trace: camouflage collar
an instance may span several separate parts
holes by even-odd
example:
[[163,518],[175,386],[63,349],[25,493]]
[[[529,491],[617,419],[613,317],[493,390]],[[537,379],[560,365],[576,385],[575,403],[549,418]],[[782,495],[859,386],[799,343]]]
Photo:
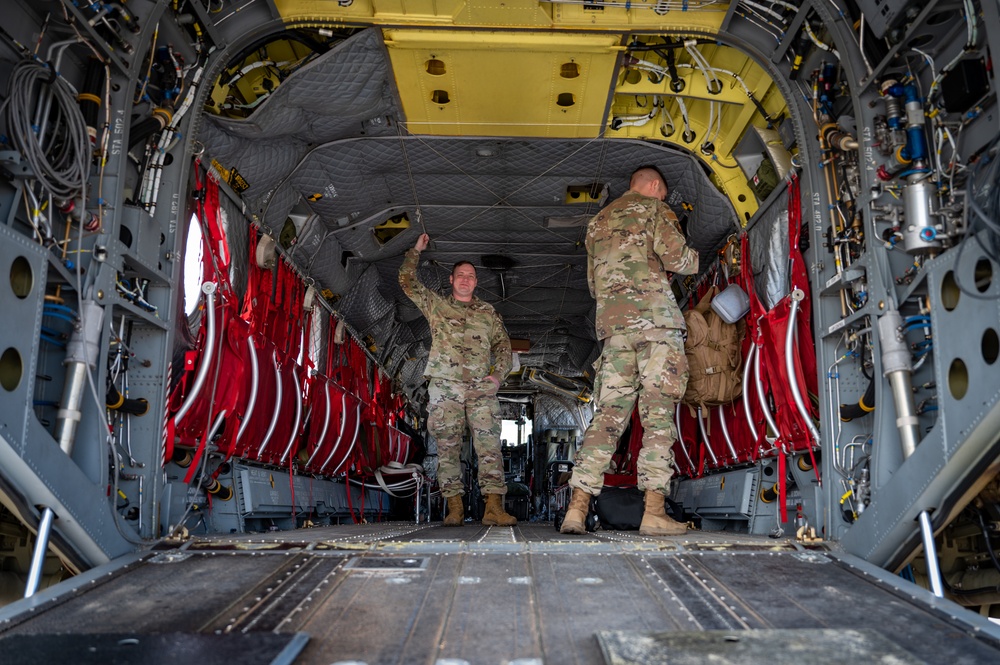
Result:
[[648,199],[648,200],[660,202],[660,200],[653,197],[647,196],[633,190],[629,190],[620,198],[630,197],[642,199]]
[[450,293],[447,297],[450,304],[457,306],[473,308],[479,308],[484,302],[474,295],[471,301],[465,302],[457,299]]

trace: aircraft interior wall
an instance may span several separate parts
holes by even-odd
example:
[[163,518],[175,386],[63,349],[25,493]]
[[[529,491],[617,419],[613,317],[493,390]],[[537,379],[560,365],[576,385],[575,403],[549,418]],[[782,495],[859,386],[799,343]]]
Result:
[[[1000,521],[996,475],[1000,453],[1000,123],[992,54],[1000,51],[1000,11],[995,0],[904,2],[857,0],[710,3],[538,2],[509,20],[494,3],[447,12],[422,3],[340,2],[321,8],[289,0],[136,0],[92,3],[19,0],[7,3],[0,35],[0,276],[0,478],[3,588],[46,585],[174,536],[258,532],[391,519],[440,519],[432,477],[437,444],[427,436],[424,378],[431,331],[396,282],[403,252],[426,230],[434,242],[418,273],[426,285],[443,292],[452,263],[470,255],[479,267],[480,294],[504,316],[519,365],[500,390],[506,419],[534,423],[510,458],[511,505],[526,520],[552,520],[564,505],[566,473],[593,413],[593,372],[599,356],[582,242],[588,218],[627,189],[630,170],[644,163],[660,167],[703,270],[673,286],[682,307],[694,306],[713,285],[737,284],[752,296],[738,365],[743,393],[728,403],[678,408],[674,503],[687,519],[707,530],[827,542],[988,614],[1000,606],[995,530]],[[628,434],[616,462],[629,470]]]

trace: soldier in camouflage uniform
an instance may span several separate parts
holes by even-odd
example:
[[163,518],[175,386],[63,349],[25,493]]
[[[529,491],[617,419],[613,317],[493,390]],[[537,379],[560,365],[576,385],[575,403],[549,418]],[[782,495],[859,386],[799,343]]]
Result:
[[637,462],[638,488],[645,491],[645,510],[639,532],[645,535],[680,535],[687,527],[665,516],[665,498],[673,466],[673,445],[677,436],[673,420],[674,406],[685,393],[688,376],[683,341],[685,324],[671,288],[671,273],[692,274],[698,271],[698,254],[686,245],[677,217],[663,201],[668,193],[665,181],[655,168],[642,168],[633,173],[629,190],[590,220],[586,238],[589,289],[596,300],[596,330],[604,345],[595,383],[595,414],[577,454],[571,480],[572,498],[560,532],[583,534],[591,497],[601,493],[604,474],[637,401],[644,432],[641,452]]
[[399,281],[404,291],[422,312],[430,325],[432,342],[424,377],[429,378],[428,429],[438,442],[439,466],[438,476],[442,495],[448,500],[444,526],[460,526],[464,519],[460,454],[466,422],[471,430],[474,449],[478,456],[480,489],[486,498],[486,508],[483,518],[483,525],[514,525],[517,519],[505,512],[503,502],[506,489],[500,446],[501,425],[497,392],[511,367],[511,347],[503,322],[492,306],[473,296],[477,281],[475,267],[468,261],[456,263],[451,276],[452,295],[443,297],[426,288],[418,279],[416,273],[420,253],[429,244],[429,235],[422,234],[413,248],[407,252],[399,273]]

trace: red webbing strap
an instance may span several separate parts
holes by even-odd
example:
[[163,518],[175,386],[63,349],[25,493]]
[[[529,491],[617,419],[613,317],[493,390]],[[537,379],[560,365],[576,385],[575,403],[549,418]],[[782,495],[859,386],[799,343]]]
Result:
[[176,432],[175,433],[176,427],[175,420],[172,416],[166,419],[165,432],[165,440],[163,460],[163,466],[172,459],[173,455]]
[[259,234],[254,227],[250,227],[248,242],[249,251],[248,260],[248,274],[247,287],[241,317],[250,324],[252,334],[261,333],[263,328],[262,319],[263,312],[266,307],[264,303],[258,303],[258,298],[261,291],[261,269],[257,266],[255,248],[259,241]]
[[[234,415],[233,411],[228,411],[223,433],[220,437],[220,441],[228,441],[225,453],[224,461],[228,461],[234,456],[237,446],[236,438],[241,420]],[[218,475],[218,470],[222,468],[221,464],[217,469],[214,477]],[[250,417],[248,413],[245,417]]]
[[265,334],[275,345],[280,351],[284,350],[282,345],[280,332],[276,327],[276,319],[281,316],[281,307],[282,269],[282,265],[279,261],[273,270],[266,272],[267,280],[262,279],[262,283],[266,284],[267,292],[260,294],[267,304],[264,325]]
[[281,315],[281,327],[284,337],[283,346],[287,354],[291,357],[297,357],[301,340],[298,333],[302,310],[302,299],[299,293],[300,280],[288,267],[284,265],[284,284],[282,305],[279,311]]
[[205,450],[206,446],[205,439],[208,437],[202,437],[202,440],[199,444],[192,459],[192,461],[188,469],[184,479],[185,485],[190,484],[197,470],[198,470],[201,457]]
[[267,339],[273,341],[272,320],[276,308],[272,300],[273,271],[263,269],[257,265],[256,248],[261,236],[252,226],[248,243],[249,248],[248,267],[248,284],[241,316],[250,323],[252,334],[258,334]]
[[765,342],[760,350],[766,362],[764,368],[777,406],[774,418],[780,430],[779,437],[795,450],[803,450],[812,445],[806,424],[795,405],[794,395],[791,386],[791,377],[788,376],[784,352],[784,342],[789,323],[790,305],[790,298],[786,297],[775,306],[761,321],[761,335]]
[[324,374],[328,377],[335,378],[333,373],[334,365],[334,355],[335,347],[338,357],[340,352],[340,347],[334,343],[335,335],[335,318],[331,315],[328,319],[328,328],[326,332],[326,337],[327,343],[326,352],[323,364],[324,368]]
[[288,355],[288,340],[289,334],[288,325],[290,301],[289,293],[291,286],[289,279],[289,271],[284,263],[279,262],[276,271],[276,286],[274,290],[273,307],[270,318],[270,329],[272,333],[272,339],[276,347],[286,355]]
[[779,452],[778,459],[779,497],[778,495],[780,521],[784,523],[788,521],[786,498],[787,483],[786,478],[786,456],[783,452]]
[[[755,346],[759,354],[762,350],[763,342],[760,323],[766,314],[763,305],[757,295],[753,274],[748,234],[745,232],[740,235],[740,248],[741,276],[743,283],[743,287],[748,296],[750,308],[746,320],[746,328],[744,358],[748,357],[751,344]],[[754,421],[757,434],[757,439],[754,443],[752,459],[756,459],[766,438],[767,426],[763,411],[764,406],[759,404],[757,399],[750,399],[751,403],[755,405]],[[766,377],[762,371],[762,382],[766,383]],[[744,390],[751,389],[747,385]]]
[[[316,370],[316,365],[312,356],[312,341],[311,337],[312,325],[312,319],[314,315],[314,310],[304,313],[304,319],[303,332],[308,331],[308,334],[303,334],[301,338],[303,341],[303,365],[307,371],[306,374],[308,376],[310,370]],[[324,375],[329,377],[329,374]]]
[[295,468],[294,464],[295,454],[290,454],[288,462],[291,502],[291,517],[293,521],[295,525],[296,517],[295,492],[294,475]]
[[345,490],[350,513],[353,521],[356,525],[359,521],[354,513],[353,504],[351,496],[350,471],[349,465],[345,470]]
[[203,238],[208,244],[207,248],[213,258],[212,264],[216,271],[215,278],[226,293],[232,292],[229,276],[229,267],[231,262],[226,235],[221,224],[218,182],[212,177],[207,177],[205,183],[204,212],[204,221],[207,234],[203,234]]
[[307,315],[304,308],[304,303],[306,291],[306,285],[297,274],[288,268],[290,291],[289,295],[288,322],[289,331],[287,344],[289,349],[289,355],[296,359],[302,350],[304,333],[307,329],[304,324]]
[[744,232],[740,238],[740,248],[741,278],[743,282],[743,287],[748,296],[750,307],[746,322],[747,324],[746,337],[754,343],[759,342],[759,335],[758,322],[765,312],[762,304],[757,296],[752,269],[748,234]]
[[630,415],[628,428],[629,434],[628,441],[622,446],[623,441],[619,441],[615,451],[611,458],[615,467],[615,472],[606,471],[604,475],[604,484],[609,487],[634,486],[637,482],[637,463],[642,444],[644,430],[636,406]]
[[[805,295],[804,299],[800,302],[796,325],[797,329],[797,343],[798,349],[796,370],[800,379],[800,389],[803,396],[816,395],[818,390],[818,381],[814,343],[811,322],[811,306],[810,285],[807,268],[800,247],[800,242],[802,226],[800,189],[798,176],[793,175],[789,183],[788,193],[789,213],[789,252],[791,275],[791,287],[801,289]],[[811,400],[806,400],[813,415],[818,417],[818,410],[813,405]]]

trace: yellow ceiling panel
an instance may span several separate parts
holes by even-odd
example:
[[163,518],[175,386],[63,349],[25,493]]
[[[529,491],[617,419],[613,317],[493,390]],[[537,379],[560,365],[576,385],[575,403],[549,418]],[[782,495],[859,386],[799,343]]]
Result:
[[336,0],[275,0],[275,7],[279,14],[285,21],[302,25],[314,24],[319,25],[346,22],[369,22],[374,14],[372,0],[351,0],[342,4]]
[[620,38],[613,35],[563,33],[558,35],[529,33],[476,31],[384,30],[384,34],[406,118],[408,131],[415,134],[470,136],[593,137],[599,133],[605,121],[609,91],[613,85]]
[[718,30],[730,2],[721,0],[595,0],[589,2],[575,0],[273,0],[278,13],[286,22],[301,25],[352,23],[421,26],[445,24],[461,27],[513,27],[541,29],[581,30],[714,32]]
[[547,5],[536,0],[467,0],[464,8],[456,18],[456,23],[460,25],[471,25],[505,27],[514,27],[519,26],[550,27],[552,22],[551,17],[547,9]]
[[596,0],[590,3],[579,0],[556,0],[551,2],[553,23],[562,27],[672,31],[679,30],[694,32],[705,31],[714,32],[718,30],[725,16],[729,3],[709,0],[686,2],[678,0]]

